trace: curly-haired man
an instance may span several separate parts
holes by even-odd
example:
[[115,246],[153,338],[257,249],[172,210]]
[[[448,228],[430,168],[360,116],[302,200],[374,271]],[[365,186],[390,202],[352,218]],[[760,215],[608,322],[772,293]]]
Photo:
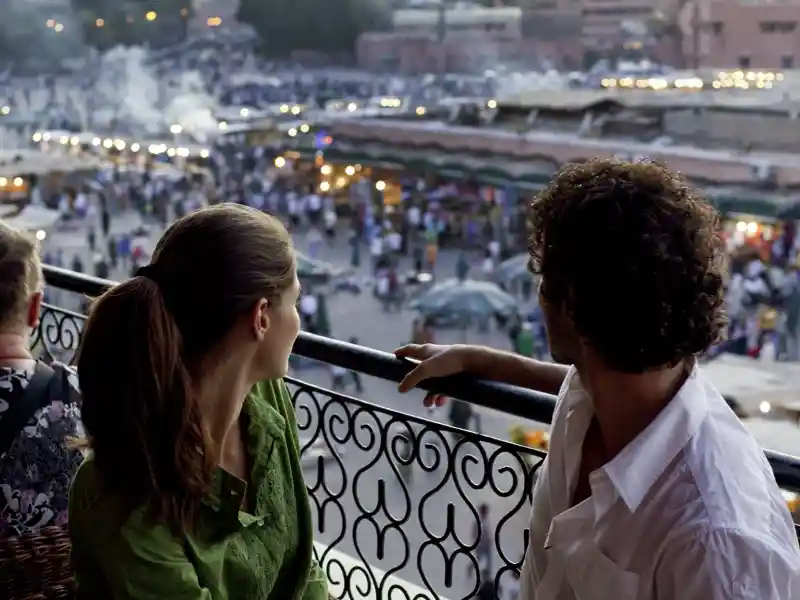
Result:
[[530,250],[532,270],[540,274],[540,298],[552,356],[560,365],[543,363],[489,349],[465,346],[408,346],[397,351],[398,356],[424,359],[400,384],[403,391],[425,379],[462,371],[559,395],[552,422],[549,455],[542,464],[534,490],[529,543],[523,568],[521,598],[525,600],[720,600],[740,599],[781,600],[800,598],[800,549],[789,512],[762,450],[698,368],[695,359],[719,339],[725,324],[723,309],[722,248],[717,214],[684,179],[659,164],[598,159],[565,167],[530,206]]

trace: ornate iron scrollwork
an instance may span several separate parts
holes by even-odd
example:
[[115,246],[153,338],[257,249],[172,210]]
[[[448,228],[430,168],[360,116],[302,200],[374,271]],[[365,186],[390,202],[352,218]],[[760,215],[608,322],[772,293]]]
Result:
[[[500,589],[521,565],[528,539],[527,530],[533,476],[545,453],[360,400],[294,379],[289,379],[297,416],[308,486],[321,542],[329,548],[319,559],[325,566],[333,587],[354,598],[378,595],[411,600],[408,590],[398,586],[392,576],[417,584],[429,593],[414,596],[414,600],[444,598],[471,598],[477,591],[481,577],[492,576]],[[334,549],[359,558],[365,568],[348,569],[331,554]],[[489,504],[493,531],[483,531],[478,504]],[[478,539],[489,534],[490,544]]]
[[68,364],[72,364],[76,357],[81,334],[86,317],[80,314],[47,304],[43,304],[38,325],[34,329],[32,333],[31,346],[35,353],[47,362],[55,360]]

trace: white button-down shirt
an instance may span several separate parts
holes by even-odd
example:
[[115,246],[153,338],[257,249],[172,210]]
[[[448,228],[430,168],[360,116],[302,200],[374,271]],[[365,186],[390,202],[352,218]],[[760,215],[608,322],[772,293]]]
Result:
[[593,404],[573,367],[562,386],[552,424],[549,453],[540,469],[534,490],[529,543],[521,578],[522,600],[800,600],[800,550],[790,514],[761,449],[715,389],[697,368],[657,418],[610,462],[590,474],[591,497],[570,508],[580,466],[582,442],[593,416]]

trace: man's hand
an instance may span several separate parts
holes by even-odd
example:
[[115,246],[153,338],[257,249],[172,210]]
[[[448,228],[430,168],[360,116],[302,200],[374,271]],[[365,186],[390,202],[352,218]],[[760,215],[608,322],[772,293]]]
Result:
[[[397,358],[420,361],[415,368],[408,373],[399,385],[399,392],[404,393],[413,388],[426,379],[443,377],[460,373],[468,370],[471,357],[476,348],[464,345],[442,345],[426,344],[422,345],[410,344],[397,349],[394,353]],[[436,394],[428,394],[425,399],[425,406],[442,406],[445,400],[444,396]]]
[[[465,345],[439,345],[427,344],[421,345],[411,344],[398,349],[394,353],[397,358],[420,362],[405,377],[399,386],[399,392],[406,392],[426,379],[449,376],[463,372],[467,372],[479,379],[486,379],[555,395],[559,393],[561,387],[569,371],[569,366],[538,361],[515,354],[485,347]],[[427,407],[433,404],[442,405],[443,397],[429,394],[425,401]]]

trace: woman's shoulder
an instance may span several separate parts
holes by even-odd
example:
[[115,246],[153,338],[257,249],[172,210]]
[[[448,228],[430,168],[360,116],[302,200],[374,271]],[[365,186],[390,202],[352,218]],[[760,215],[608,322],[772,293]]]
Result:
[[106,489],[94,458],[91,451],[78,469],[72,482],[69,498],[69,521],[71,530],[86,529],[90,530],[106,529],[112,521],[124,521],[122,514],[122,502],[120,497],[115,493]]
[[287,403],[291,403],[291,399],[285,382],[283,378],[277,378],[262,381],[256,384],[252,389],[250,393],[250,399],[260,404],[266,404],[271,406],[280,412],[284,412]]
[[247,411],[250,417],[250,431],[257,430],[264,432],[273,438],[286,436],[286,427],[288,423],[293,429],[295,421],[292,399],[283,377],[259,382],[255,385],[251,391],[248,398]]
[[[21,533],[54,524],[62,524],[66,520],[69,488],[72,479],[82,460],[81,452],[71,446],[71,442],[83,434],[76,394],[72,388],[61,390],[58,382],[51,381],[42,392],[48,396],[29,400],[36,403],[26,422],[16,431],[0,461],[0,534],[9,530]],[[12,409],[15,402],[22,402],[34,376],[35,368],[23,369],[5,367],[0,370],[0,417]]]
[[[78,469],[70,491],[68,525],[73,545],[73,552],[83,555],[87,552],[119,562],[133,554],[142,553],[151,557],[180,550],[180,542],[167,527],[152,520],[145,504],[131,506],[122,494],[106,489],[91,453]],[[121,548],[127,548],[125,556],[120,554]]]
[[103,504],[103,487],[93,456],[90,452],[79,467],[73,479],[70,490],[69,505],[69,513],[70,521],[78,522],[83,516],[92,512],[96,505]]
[[[42,439],[48,439],[47,448],[59,453],[74,453],[69,443],[84,436],[80,410],[80,394],[77,375],[74,369],[60,363],[52,363],[51,367],[53,370],[52,377],[45,392],[46,396],[21,433],[23,437]],[[28,376],[25,388],[35,376],[32,371]]]
[[71,486],[69,500],[69,524],[72,535],[82,537],[95,537],[99,536],[110,537],[112,533],[124,533],[129,529],[139,530],[146,521],[144,517],[146,511],[144,506],[131,506],[120,493],[110,490],[105,486],[91,451],[78,469]]
[[80,401],[80,391],[79,380],[76,368],[72,366],[59,362],[54,362],[49,366],[54,370],[54,374],[58,379],[62,389],[70,402],[78,404]]

